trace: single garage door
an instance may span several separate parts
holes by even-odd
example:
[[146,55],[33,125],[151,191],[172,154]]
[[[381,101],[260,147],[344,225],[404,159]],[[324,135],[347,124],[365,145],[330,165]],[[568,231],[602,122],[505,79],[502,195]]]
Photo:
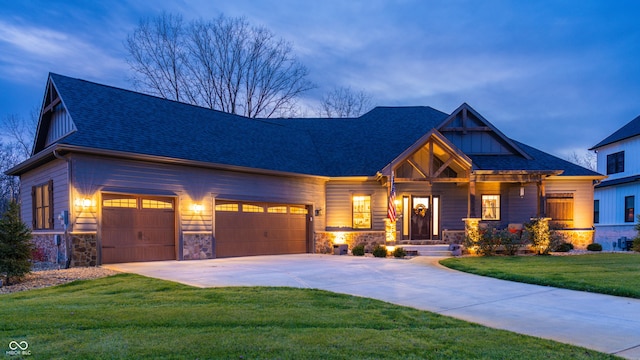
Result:
[[215,216],[216,230],[216,257],[288,254],[304,253],[308,252],[308,210],[306,206],[300,205],[230,201],[216,201],[216,212]]
[[103,194],[101,236],[102,264],[113,263],[164,260],[176,260],[175,245],[175,203],[174,198],[110,194]]

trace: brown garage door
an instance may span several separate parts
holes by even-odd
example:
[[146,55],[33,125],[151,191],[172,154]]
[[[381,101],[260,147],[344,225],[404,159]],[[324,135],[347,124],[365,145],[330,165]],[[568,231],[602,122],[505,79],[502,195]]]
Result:
[[125,195],[103,194],[101,235],[102,247],[102,264],[111,263],[144,261],[167,260],[175,260],[175,203],[173,198]]
[[308,209],[303,205],[299,205],[264,203],[256,203],[225,201],[216,201],[216,257],[287,254],[304,253],[308,252],[308,237],[307,225]]

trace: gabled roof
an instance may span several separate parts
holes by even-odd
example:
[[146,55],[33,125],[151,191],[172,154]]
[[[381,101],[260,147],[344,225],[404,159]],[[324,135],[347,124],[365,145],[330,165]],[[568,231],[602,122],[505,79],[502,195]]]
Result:
[[610,144],[636,136],[640,136],[640,115],[622,127],[588,150],[593,150]]
[[[42,153],[56,146],[79,150],[86,149],[96,152],[114,152],[172,159],[176,162],[207,164],[232,168],[242,168],[307,175],[337,177],[348,176],[374,176],[392,161],[405,152],[433,130],[443,126],[452,116],[430,107],[377,107],[358,118],[336,119],[319,118],[285,119],[253,119],[181,103],[135,92],[50,73],[48,90],[54,88],[76,129],[45,149],[42,138],[47,136],[44,126],[40,126],[33,158],[7,172],[17,175],[43,158]],[[512,154],[490,156],[470,155],[474,169],[565,170],[564,175],[594,176],[598,174],[509,139],[468,105],[464,104],[455,111],[470,111],[515,150]]]

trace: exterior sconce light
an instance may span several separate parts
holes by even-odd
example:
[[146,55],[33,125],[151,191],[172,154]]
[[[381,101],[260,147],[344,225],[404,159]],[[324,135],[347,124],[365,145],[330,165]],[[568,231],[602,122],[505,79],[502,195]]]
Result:
[[91,199],[87,198],[84,198],[82,201],[82,208],[85,209],[90,207],[91,205]]
[[192,207],[193,212],[197,214],[201,214],[204,209],[204,206],[201,204],[193,204]]
[[321,216],[322,214],[322,210],[324,209],[320,208],[316,208],[314,212],[315,212],[315,216]]
[[84,211],[91,210],[94,204],[93,203],[92,199],[87,197],[80,199],[76,199],[74,203],[77,212],[78,211]]
[[521,185],[520,187],[519,194],[520,198],[523,198],[525,194],[525,189],[524,185]]

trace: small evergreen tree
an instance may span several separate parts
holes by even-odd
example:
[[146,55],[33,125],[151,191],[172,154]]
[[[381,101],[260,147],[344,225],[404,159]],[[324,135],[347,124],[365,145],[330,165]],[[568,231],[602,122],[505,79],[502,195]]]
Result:
[[5,212],[0,220],[0,273],[6,277],[7,284],[18,281],[31,270],[31,264],[30,260],[33,247],[31,240],[31,231],[21,220],[19,215],[20,211],[19,205],[15,202],[11,202],[7,211]]

